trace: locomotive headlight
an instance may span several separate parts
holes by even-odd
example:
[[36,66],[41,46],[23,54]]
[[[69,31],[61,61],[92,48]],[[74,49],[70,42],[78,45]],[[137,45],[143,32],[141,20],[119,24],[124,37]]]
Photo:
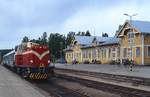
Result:
[[48,60],[48,63],[50,63],[50,60]]
[[33,63],[33,60],[30,60],[30,63]]

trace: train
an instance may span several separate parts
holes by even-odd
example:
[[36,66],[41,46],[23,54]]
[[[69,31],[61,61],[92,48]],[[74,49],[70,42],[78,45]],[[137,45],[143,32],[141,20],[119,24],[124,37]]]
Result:
[[21,43],[21,44],[16,46],[15,49],[8,53],[3,56],[3,59],[2,64],[6,67],[8,67],[13,70],[24,78],[38,80],[45,80],[54,75],[54,67],[51,63],[50,58],[50,52],[48,46],[42,45],[36,43],[30,42],[24,42],[26,43]]

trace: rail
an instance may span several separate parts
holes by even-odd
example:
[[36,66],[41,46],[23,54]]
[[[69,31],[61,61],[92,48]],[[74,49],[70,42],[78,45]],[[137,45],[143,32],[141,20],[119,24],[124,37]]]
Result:
[[[56,69],[55,72],[57,77],[66,79],[77,82],[86,86],[89,87],[105,91],[113,92],[114,93],[122,95],[120,96],[123,97],[148,97],[150,96],[150,92],[148,91],[143,90],[141,89],[137,89],[129,87],[117,85],[103,82],[98,82],[92,79],[87,79],[83,77],[86,76],[98,78],[102,78],[112,81],[112,80],[116,81],[129,82],[133,83],[133,85],[137,85],[142,84],[146,85],[148,84],[149,86],[149,79],[144,78],[142,79],[143,78],[134,77],[124,76],[109,74],[99,73],[84,71],[73,70],[65,69]],[[72,76],[68,74],[72,74],[77,75],[79,76]]]

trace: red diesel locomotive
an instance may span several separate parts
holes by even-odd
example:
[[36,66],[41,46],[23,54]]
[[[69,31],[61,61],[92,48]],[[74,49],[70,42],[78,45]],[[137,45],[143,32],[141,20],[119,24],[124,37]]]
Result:
[[25,78],[36,79],[48,79],[49,77],[49,76],[53,75],[53,71],[54,67],[52,65],[51,67],[50,60],[50,53],[48,47],[44,45],[40,45],[36,43],[30,42],[26,42],[28,43],[23,43],[17,46],[16,46],[15,50],[3,56],[3,64],[14,69],[16,72]]

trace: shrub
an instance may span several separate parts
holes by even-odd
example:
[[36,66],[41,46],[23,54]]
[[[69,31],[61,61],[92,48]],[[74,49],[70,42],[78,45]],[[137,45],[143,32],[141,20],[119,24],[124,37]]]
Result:
[[87,59],[86,61],[85,59],[84,64],[90,64],[90,63]]
[[75,60],[71,63],[73,64],[77,64],[80,63],[76,60]]
[[101,64],[101,61],[99,60],[95,60],[97,59],[91,61],[93,62],[91,63],[96,64]]
[[115,60],[111,60],[109,63],[109,64],[114,65],[117,63]]
[[101,64],[101,61],[99,60],[95,62],[97,63],[95,64]]

